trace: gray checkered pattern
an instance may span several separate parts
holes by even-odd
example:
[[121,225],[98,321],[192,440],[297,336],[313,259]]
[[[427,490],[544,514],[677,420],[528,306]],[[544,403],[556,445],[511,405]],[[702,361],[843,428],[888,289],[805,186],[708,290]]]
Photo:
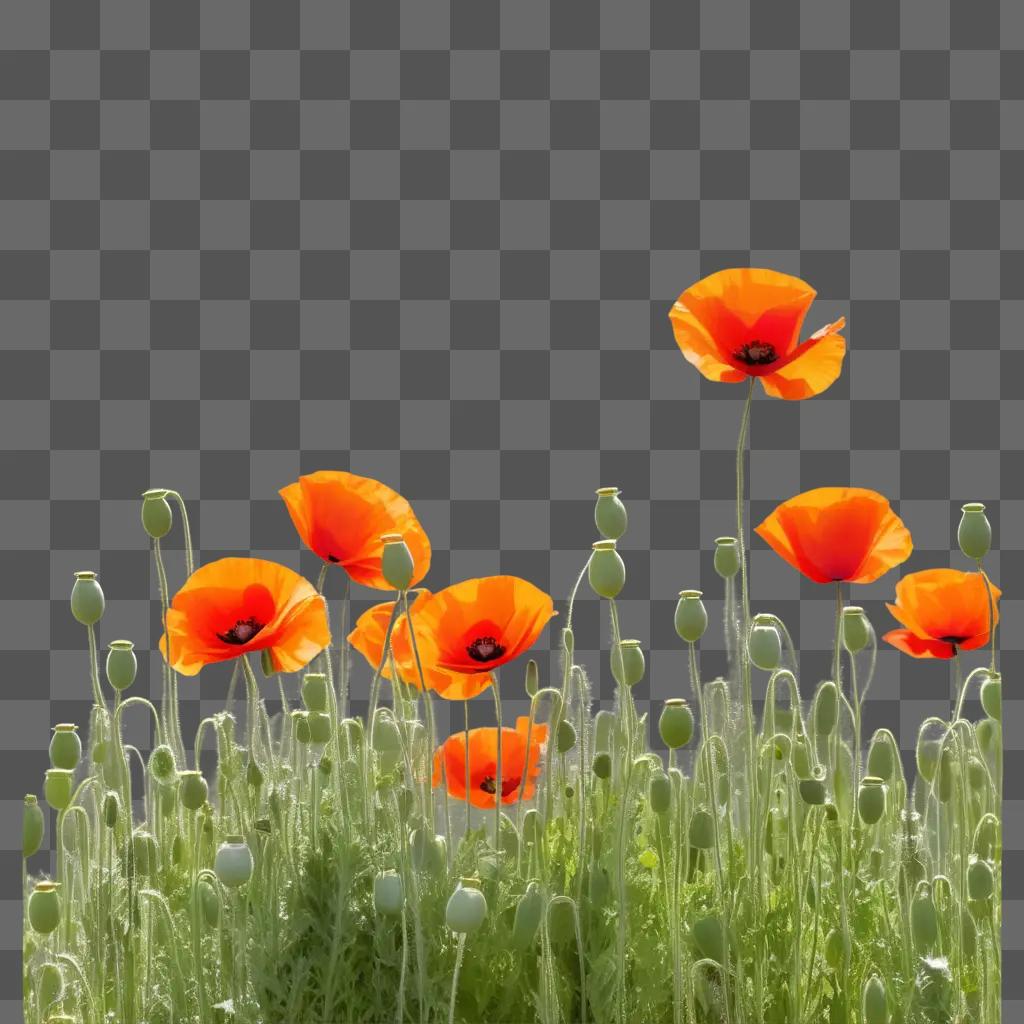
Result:
[[[73,570],[98,568],[109,600],[100,640],[125,636],[150,649],[158,638],[154,575],[138,520],[139,492],[153,484],[178,488],[188,498],[201,559],[250,550],[314,573],[275,492],[302,472],[341,467],[389,481],[412,500],[436,546],[429,585],[496,570],[518,573],[564,597],[592,539],[592,489],[615,483],[630,506],[623,627],[652,650],[641,702],[685,692],[685,665],[670,623],[676,590],[703,585],[714,616],[722,593],[708,553],[715,535],[732,532],[733,456],[742,389],[705,383],[675,350],[666,311],[683,286],[725,265],[767,265],[802,275],[819,289],[811,328],[847,314],[851,353],[839,383],[807,404],[758,399],[753,410],[752,520],[800,489],[848,481],[887,493],[914,533],[917,549],[907,568],[964,563],[953,540],[961,501],[985,500],[997,534],[991,567],[998,581],[1024,579],[1024,483],[1021,314],[1024,286],[1024,8],[1015,0],[705,0],[161,0],[10,0],[0,6],[0,504],[1,805],[6,826],[0,865],[0,1017],[14,1019],[21,971],[17,833],[23,792],[40,790],[49,724],[87,716],[86,638],[67,610]],[[1009,1020],[1024,1016],[1023,850],[1020,718],[1021,603],[1010,590],[1004,603],[1007,690],[1006,993]],[[804,651],[804,693],[826,672],[832,598],[754,543],[752,605],[782,614]],[[867,711],[868,728],[891,725],[909,749],[922,716],[948,711],[945,668],[884,651]],[[577,612],[577,645],[608,696],[597,604],[587,594]],[[185,681],[186,733],[224,698],[225,678],[213,672],[201,687]],[[895,576],[854,592],[880,628]],[[721,640],[708,636],[705,671],[722,667]],[[172,585],[181,583],[180,532],[170,546]],[[502,680],[510,698],[521,692],[517,669]],[[477,701],[473,720],[490,721],[490,704]]]

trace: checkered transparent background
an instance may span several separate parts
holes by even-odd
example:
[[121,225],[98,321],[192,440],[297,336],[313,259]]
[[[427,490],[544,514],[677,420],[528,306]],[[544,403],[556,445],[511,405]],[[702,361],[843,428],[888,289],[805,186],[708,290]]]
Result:
[[[651,650],[641,703],[686,692],[685,668],[670,621],[676,591],[702,585],[714,616],[721,592],[708,555],[713,536],[733,531],[733,454],[743,389],[705,383],[676,351],[665,315],[681,288],[723,265],[766,265],[802,275],[819,289],[810,328],[846,314],[851,351],[840,382],[810,403],[755,402],[750,514],[756,523],[779,500],[813,486],[850,482],[887,493],[914,533],[917,550],[905,569],[964,563],[954,544],[960,502],[985,500],[997,534],[990,567],[1004,589],[1007,742],[1005,990],[1009,1021],[1024,1015],[1022,744],[1018,737],[1021,604],[1011,583],[1024,575],[1020,308],[1024,287],[1024,10],[1015,0],[705,0],[210,0],[8,0],[0,6],[0,670],[0,803],[8,837],[0,846],[0,1009],[13,1020],[20,1002],[19,826],[22,794],[40,789],[50,724],[86,720],[89,701],[84,633],[67,610],[73,570],[98,568],[109,601],[100,641],[129,636],[144,651],[158,639],[155,579],[138,518],[138,494],[152,484],[177,488],[187,497],[201,560],[250,550],[314,573],[275,492],[302,472],[343,467],[390,482],[412,500],[436,547],[428,585],[498,571],[518,573],[564,597],[592,540],[592,489],[615,483],[630,507],[623,628]],[[832,595],[803,580],[755,542],[752,605],[781,614],[804,651],[804,693],[827,671]],[[945,669],[883,652],[866,714],[868,729],[889,725],[910,750],[919,720],[948,710]],[[577,612],[577,646],[608,696],[597,604],[587,594]],[[225,678],[215,672],[200,685],[184,682],[186,733],[224,698]],[[894,575],[854,593],[881,629]],[[721,642],[709,633],[705,672],[722,667]],[[172,586],[181,582],[180,532],[170,542]],[[521,682],[510,670],[503,681],[514,712]],[[141,688],[159,692],[153,657]]]

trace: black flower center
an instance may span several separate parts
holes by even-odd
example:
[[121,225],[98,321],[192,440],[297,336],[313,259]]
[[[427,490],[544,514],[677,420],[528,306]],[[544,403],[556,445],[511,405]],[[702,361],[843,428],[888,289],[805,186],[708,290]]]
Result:
[[487,662],[501,657],[505,652],[506,648],[498,643],[493,636],[478,637],[466,648],[468,656],[472,659],[479,662]]
[[968,637],[959,635],[948,635],[938,638],[943,641],[955,645],[961,644]]
[[[506,797],[510,794],[515,791],[521,781],[520,777],[502,777],[502,796]],[[492,776],[486,776],[481,782],[479,787],[482,791],[492,795],[496,793],[496,779]]]
[[340,559],[336,556],[332,554],[328,554],[327,558],[329,562],[334,563],[339,563]]
[[778,357],[774,345],[756,339],[742,345],[733,355],[736,360],[752,366],[768,365],[776,361]]
[[243,645],[249,642],[263,629],[265,624],[257,621],[255,617],[251,616],[245,619],[240,619],[228,630],[224,633],[216,633],[217,637],[224,643],[239,645]]

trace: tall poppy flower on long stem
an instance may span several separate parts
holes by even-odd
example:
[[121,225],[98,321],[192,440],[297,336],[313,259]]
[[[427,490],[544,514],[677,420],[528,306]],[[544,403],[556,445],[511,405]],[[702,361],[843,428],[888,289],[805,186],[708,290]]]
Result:
[[805,576],[817,583],[846,582],[863,584],[872,582],[910,556],[913,546],[910,533],[884,496],[872,490],[852,487],[823,487],[804,492],[780,504],[754,531],[782,558]]
[[[467,798],[477,808],[497,808],[501,804],[513,804],[519,799],[520,791],[526,800],[534,795],[536,780],[541,772],[540,763],[548,735],[548,726],[542,723],[534,723],[530,731],[530,740],[527,748],[528,718],[520,715],[514,728],[501,728],[501,762],[499,771],[499,730],[495,728],[478,728],[452,735],[435,751],[433,763],[433,784],[436,788],[441,783],[443,760],[445,769],[447,792],[459,801]],[[464,767],[468,745],[469,760],[469,787],[467,791]]]
[[414,570],[411,585],[418,583],[429,569],[431,554],[430,542],[407,500],[391,488],[377,481],[348,472],[324,470],[305,475],[279,491],[295,527],[304,543],[326,563],[341,565],[353,580],[371,588],[387,590],[393,589],[384,577],[381,566],[384,545],[381,538],[390,534],[401,534],[413,558]]
[[710,380],[731,383],[758,377],[768,395],[789,400],[805,399],[826,390],[839,376],[845,352],[845,340],[839,332],[845,324],[844,317],[824,326],[801,345],[800,334],[803,321],[817,292],[800,278],[767,269],[739,268],[719,271],[697,282],[680,295],[669,314],[677,344],[686,359]]
[[173,669],[185,675],[196,675],[204,665],[236,658],[254,651],[266,652],[275,671],[294,672],[305,666],[331,641],[324,600],[308,580],[283,565],[255,558],[225,558],[197,568],[174,597],[166,617],[167,631],[160,641],[160,649]]

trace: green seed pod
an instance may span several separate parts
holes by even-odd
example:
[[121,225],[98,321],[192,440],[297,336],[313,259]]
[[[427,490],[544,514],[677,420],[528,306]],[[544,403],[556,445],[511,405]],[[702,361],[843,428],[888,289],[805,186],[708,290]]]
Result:
[[71,595],[71,611],[76,620],[86,626],[95,625],[102,617],[105,606],[104,596],[95,572],[87,571],[75,572],[75,581]]
[[714,567],[719,576],[725,579],[733,577],[739,572],[740,566],[739,548],[736,537],[723,537],[715,538]]
[[919,737],[916,749],[916,762],[919,775],[927,782],[931,783],[935,778],[938,769],[941,744],[941,740],[926,738],[923,735]]
[[810,759],[810,748],[805,737],[799,736],[793,744],[791,758],[794,772],[798,780],[807,780],[813,777],[813,770]]
[[715,916],[706,916],[695,921],[692,927],[692,933],[694,941],[702,956],[721,964],[724,958],[724,951],[725,947],[723,926],[719,918]]
[[404,903],[404,887],[402,878],[395,870],[388,870],[378,874],[374,879],[373,894],[374,909],[379,916],[395,916],[400,914]]
[[992,813],[986,813],[979,821],[973,837],[972,848],[977,857],[988,860],[995,860],[999,846],[999,820]]
[[645,659],[639,640],[622,640],[610,655],[611,661],[612,675],[620,686],[632,687],[642,680],[645,672]]
[[709,812],[704,809],[697,809],[692,815],[689,827],[689,843],[698,849],[708,850],[714,848],[714,820]]
[[862,998],[862,1008],[864,1024],[888,1024],[889,1018],[885,986],[877,975],[873,975],[865,982]]
[[868,751],[867,768],[869,774],[887,781],[892,777],[895,767],[893,750],[892,745],[884,731],[879,731],[874,734]]
[[264,775],[257,761],[251,755],[247,761],[246,772],[246,777],[247,785],[254,789],[258,790],[263,785],[264,779]]
[[327,710],[327,701],[328,695],[326,677],[323,673],[306,673],[303,677],[301,688],[301,693],[304,706],[308,711],[323,712]]
[[823,681],[819,686],[814,701],[813,710],[815,730],[819,736],[829,736],[836,727],[838,720],[838,693],[835,683],[831,681]]
[[330,740],[331,734],[331,726],[330,717],[326,713],[309,711],[307,718],[311,740],[313,744],[321,745],[325,744]]
[[480,889],[476,887],[479,883],[475,880],[464,879],[448,900],[445,917],[447,926],[455,933],[466,934],[478,929],[486,917],[488,908],[486,900]]
[[404,592],[409,588],[415,573],[415,565],[410,551],[401,535],[395,534],[388,534],[380,537],[384,545],[382,555],[382,574],[390,586],[396,590]]
[[77,768],[82,752],[82,744],[77,732],[77,725],[65,723],[54,726],[54,733],[49,746],[49,752],[52,767],[73,771]]
[[44,782],[44,796],[49,806],[56,811],[66,810],[71,801],[73,786],[73,772],[65,769],[54,769],[46,770]]
[[24,799],[23,816],[23,858],[28,858],[37,852],[41,847],[44,833],[44,815],[37,798],[34,794],[26,794]]
[[998,750],[1001,732],[1000,723],[990,717],[975,723],[975,734],[981,749],[985,754],[990,754]]
[[611,758],[609,753],[603,751],[596,754],[592,762],[592,770],[595,776],[602,780],[606,780],[610,778],[612,767]]
[[625,584],[625,564],[616,549],[616,543],[613,539],[595,542],[592,546],[593,552],[588,564],[588,577],[591,588],[598,596],[613,599],[618,596]]
[[867,775],[861,782],[858,795],[858,812],[863,823],[870,826],[876,824],[882,817],[885,811],[886,803],[886,790],[881,778]]
[[556,737],[556,746],[559,754],[565,754],[575,747],[577,740],[577,736],[576,731],[571,722],[565,719],[559,721]]
[[532,698],[536,695],[539,689],[539,672],[536,660],[530,659],[527,664],[526,668],[524,685],[527,695]]
[[981,687],[980,696],[982,706],[989,718],[1001,722],[1001,676],[996,674],[986,679]]
[[133,642],[129,640],[115,640],[108,645],[109,649],[105,664],[105,671],[108,682],[116,691],[123,692],[133,685],[136,677],[138,665]]
[[959,547],[965,556],[975,561],[982,559],[990,550],[992,538],[992,529],[985,513],[985,505],[979,502],[973,502],[962,505],[962,515],[957,534]]
[[660,815],[667,814],[671,806],[672,788],[668,775],[664,771],[658,770],[651,775],[648,785],[648,796],[651,810]]
[[[43,964],[37,973],[37,998],[39,1006],[44,1009],[63,998],[64,992],[64,984],[63,975],[57,963],[48,962]],[[52,1016],[48,1020],[53,1021]]]
[[936,907],[925,883],[920,885],[911,903],[910,916],[912,937],[918,952],[923,955],[932,950],[937,942],[938,938],[938,921]]
[[628,517],[626,508],[618,496],[620,492],[617,487],[603,487],[596,490],[597,498],[594,514],[595,524],[600,534],[604,537],[611,540],[618,540],[626,531],[628,523]]
[[44,935],[52,933],[57,927],[60,921],[60,901],[58,893],[58,883],[47,881],[36,884],[29,898],[28,907],[28,915],[31,926],[37,932]]
[[826,961],[834,970],[838,969],[844,962],[850,950],[850,942],[845,933],[837,929],[832,929],[826,938],[824,950]]
[[236,888],[246,883],[251,877],[253,870],[253,859],[251,851],[241,835],[231,835],[218,847],[214,860],[214,872],[221,883],[232,888]]
[[311,734],[310,725],[308,719],[308,712],[295,710],[291,713],[294,735],[297,742],[303,745],[308,745],[311,741]]
[[842,615],[842,627],[843,643],[849,653],[855,654],[864,649],[870,641],[870,624],[861,607],[851,605],[844,608]]
[[199,771],[181,771],[179,775],[179,796],[183,807],[191,811],[198,811],[207,801],[209,792],[207,782]]
[[760,616],[755,616],[749,635],[747,644],[748,652],[751,662],[760,669],[767,671],[773,671],[780,666],[782,658],[781,638],[777,627],[767,618]]
[[671,698],[664,702],[658,725],[660,737],[669,749],[678,749],[687,745],[692,738],[694,731],[694,719],[692,711],[684,698]]
[[171,507],[167,499],[169,493],[166,489],[155,488],[142,493],[143,502],[141,510],[141,519],[145,531],[151,538],[159,540],[166,536],[172,527],[173,521],[173,515]]
[[708,616],[704,605],[701,599],[703,591],[695,590],[681,590],[679,594],[679,599],[675,610],[674,623],[677,634],[687,643],[696,643],[702,637],[708,626]]
[[535,881],[530,881],[517,903],[512,931],[512,947],[521,951],[533,946],[543,913],[544,899],[540,885]]
[[992,869],[988,862],[984,860],[976,859],[970,863],[967,873],[968,893],[972,900],[981,901],[988,899],[994,891],[994,878]]
[[802,799],[806,804],[814,806],[819,806],[825,803],[826,790],[824,782],[814,778],[800,780],[799,785],[800,794]]
[[132,840],[133,846],[133,855],[137,874],[144,876],[149,876],[157,870],[157,862],[158,854],[156,841],[153,835],[143,830],[139,830],[134,833]]
[[599,752],[610,750],[612,733],[615,722],[614,716],[609,710],[599,710],[594,717],[594,749]]
[[121,813],[120,800],[116,792],[110,791],[105,795],[103,806],[103,815],[104,823],[108,829],[112,829],[116,826]]
[[210,929],[217,926],[220,916],[220,898],[210,883],[202,879],[199,884],[200,901],[205,922]]

